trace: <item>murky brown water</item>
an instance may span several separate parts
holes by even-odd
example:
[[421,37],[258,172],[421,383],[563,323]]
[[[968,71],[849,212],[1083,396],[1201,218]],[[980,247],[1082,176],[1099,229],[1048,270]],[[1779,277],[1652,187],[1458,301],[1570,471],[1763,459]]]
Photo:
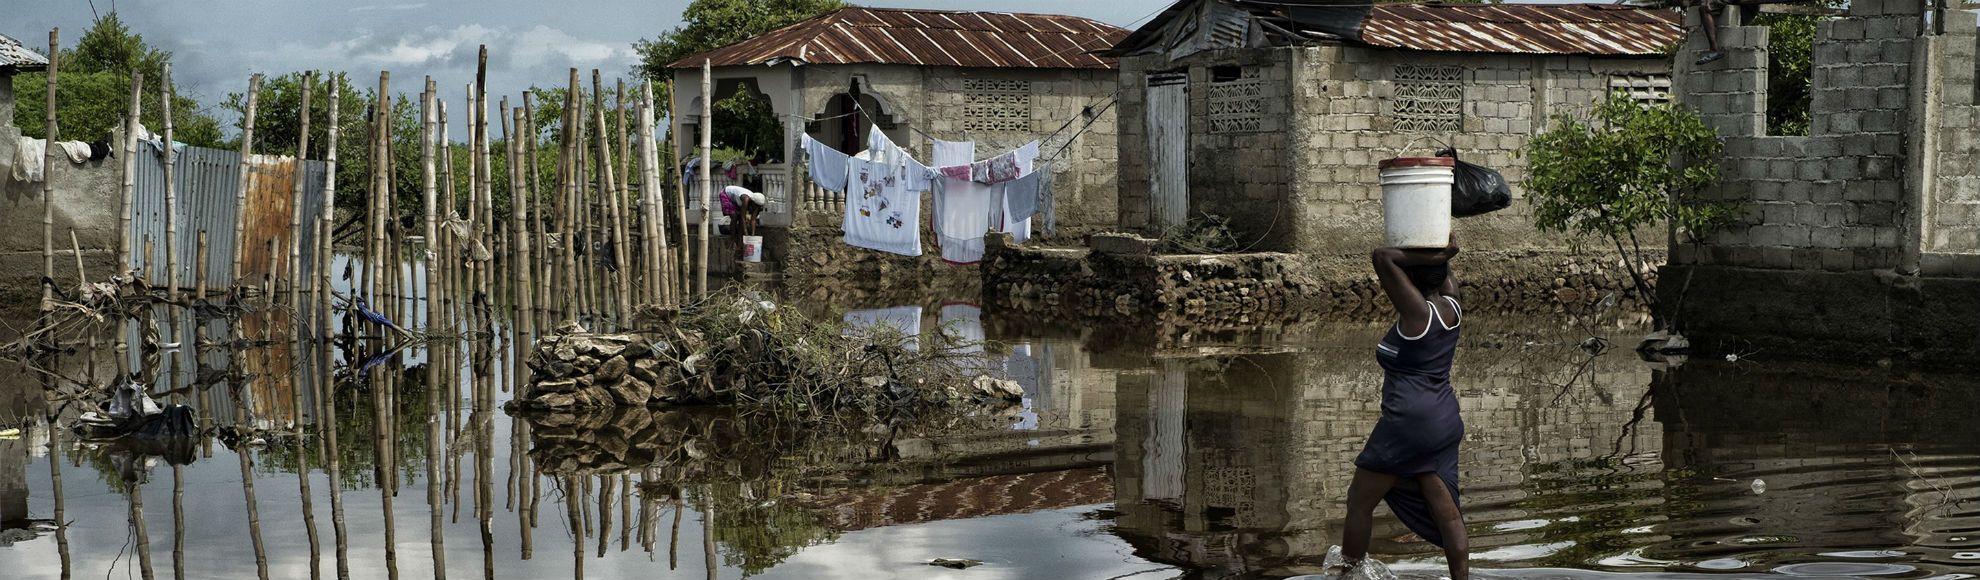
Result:
[[[437,391],[424,387],[427,350],[413,349],[338,380],[335,447],[316,429],[299,438],[278,433],[295,417],[294,390],[313,411],[316,350],[207,353],[205,364],[259,373],[238,405],[226,385],[177,392],[218,426],[244,422],[279,432],[240,448],[218,437],[175,448],[85,442],[47,427],[42,374],[9,364],[0,389],[0,561],[7,578],[591,577],[596,578],[1193,578],[1280,577],[1314,573],[1338,536],[1350,463],[1379,413],[1378,325],[1343,323],[1305,327],[1267,339],[1136,339],[1134,331],[980,319],[973,306],[955,305],[866,310],[850,316],[988,334],[990,351],[1027,390],[1023,413],[886,429],[809,429],[713,410],[518,417],[498,410],[510,382],[507,343],[452,344],[460,370]],[[1538,328],[1475,313],[1456,371],[1469,436],[1462,458],[1465,504],[1480,575],[1522,577],[1793,575],[1835,577],[1968,578],[1980,561],[1980,380],[1808,366],[1758,359],[1658,370],[1621,350],[1590,359],[1576,345],[1588,332]],[[1441,555],[1388,519],[1378,519],[1374,552],[1408,577],[1441,575]],[[91,358],[78,353],[47,365],[70,378],[89,375]],[[985,565],[959,572],[923,564],[933,558],[975,558]],[[184,368],[154,391],[194,382]],[[114,372],[105,353],[93,365],[100,379]],[[1634,331],[1600,330],[1622,344]]]

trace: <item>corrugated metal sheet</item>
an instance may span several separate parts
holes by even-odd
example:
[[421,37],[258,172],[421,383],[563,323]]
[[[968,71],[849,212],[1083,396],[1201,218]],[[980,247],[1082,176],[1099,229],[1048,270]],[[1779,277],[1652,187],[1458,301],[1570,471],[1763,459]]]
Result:
[[813,64],[890,64],[998,68],[1116,68],[1116,60],[1091,54],[1109,47],[1127,35],[1126,29],[1075,16],[987,12],[892,9],[848,7],[731,45],[681,59],[669,66],[673,68],[694,68],[709,60],[715,66],[753,65],[787,60]]
[[[210,286],[222,287],[236,280],[231,261],[234,249],[240,153],[181,145],[175,159],[174,176],[177,191],[178,237],[176,241],[180,284],[191,286],[197,257],[196,235],[207,231],[208,255],[206,276]],[[278,279],[287,277],[287,234],[292,214],[294,160],[286,157],[256,156],[247,207],[251,208],[245,236],[250,242],[244,248],[242,277],[259,278],[262,273],[274,273]],[[165,238],[166,230],[162,150],[154,145],[145,145],[137,159],[136,189],[133,202],[132,241],[133,255],[128,257],[128,268],[142,268],[150,282],[161,285],[166,278]],[[326,166],[320,161],[305,162],[304,224],[311,224],[321,215]],[[314,251],[303,251],[301,267],[305,278],[315,275]],[[317,246],[315,228],[305,226],[299,233],[303,249]],[[267,255],[267,241],[277,240],[279,256]],[[152,254],[139,259],[149,240]]]
[[1596,4],[1564,5],[1497,4],[1447,5],[1386,4],[1377,6],[1363,23],[1361,40],[1369,45],[1427,51],[1632,56],[1661,55],[1665,48],[1681,41],[1684,31],[1676,11]]
[[48,62],[45,56],[27,48],[18,41],[5,35],[0,35],[0,70],[9,70],[17,72],[45,70]]

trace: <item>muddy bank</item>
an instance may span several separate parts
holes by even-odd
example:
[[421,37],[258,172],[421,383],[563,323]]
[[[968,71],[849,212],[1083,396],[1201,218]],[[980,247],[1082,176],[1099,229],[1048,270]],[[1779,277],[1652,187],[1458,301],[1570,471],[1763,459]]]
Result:
[[[1322,256],[1266,252],[1222,255],[1157,255],[1150,240],[1119,234],[1094,235],[1086,248],[1048,249],[1012,246],[993,237],[983,268],[984,301],[1009,311],[1101,319],[1149,320],[1204,329],[1233,329],[1314,318],[1378,318],[1390,310],[1364,255]],[[1593,253],[1584,255],[1528,250],[1507,252],[1467,251],[1455,266],[1466,308],[1505,312],[1577,314],[1599,310],[1638,312],[1645,308],[1622,262],[1612,255]],[[1652,269],[1641,273],[1654,288],[1657,273]],[[1655,255],[1650,263],[1661,263],[1662,255]]]

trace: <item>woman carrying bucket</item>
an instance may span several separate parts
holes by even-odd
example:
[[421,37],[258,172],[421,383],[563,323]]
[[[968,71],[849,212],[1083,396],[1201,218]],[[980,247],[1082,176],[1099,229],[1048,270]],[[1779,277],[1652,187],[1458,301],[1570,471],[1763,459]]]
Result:
[[1342,551],[1351,572],[1362,563],[1372,532],[1372,513],[1378,501],[1386,501],[1393,513],[1416,535],[1444,549],[1452,579],[1468,578],[1468,540],[1460,511],[1457,462],[1464,426],[1449,377],[1460,333],[1461,312],[1449,263],[1459,252],[1449,235],[1454,159],[1442,157],[1392,159],[1381,163],[1388,246],[1372,251],[1372,263],[1384,291],[1397,310],[1398,320],[1376,346],[1378,362],[1383,369],[1382,414],[1355,463],[1357,468],[1349,488]]
[[766,198],[762,193],[754,192],[744,187],[731,185],[724,188],[719,196],[723,215],[732,217],[734,225],[731,233],[737,237],[738,246],[743,254],[739,257],[746,262],[761,262],[761,237],[756,234],[756,226],[758,217],[765,206]]

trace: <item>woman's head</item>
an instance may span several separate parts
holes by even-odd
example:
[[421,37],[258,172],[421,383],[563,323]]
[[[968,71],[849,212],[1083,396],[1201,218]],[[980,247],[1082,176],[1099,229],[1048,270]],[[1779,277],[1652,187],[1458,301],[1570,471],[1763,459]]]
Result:
[[1403,269],[1413,286],[1425,295],[1439,292],[1450,274],[1448,263],[1443,264],[1416,266],[1404,266]]

